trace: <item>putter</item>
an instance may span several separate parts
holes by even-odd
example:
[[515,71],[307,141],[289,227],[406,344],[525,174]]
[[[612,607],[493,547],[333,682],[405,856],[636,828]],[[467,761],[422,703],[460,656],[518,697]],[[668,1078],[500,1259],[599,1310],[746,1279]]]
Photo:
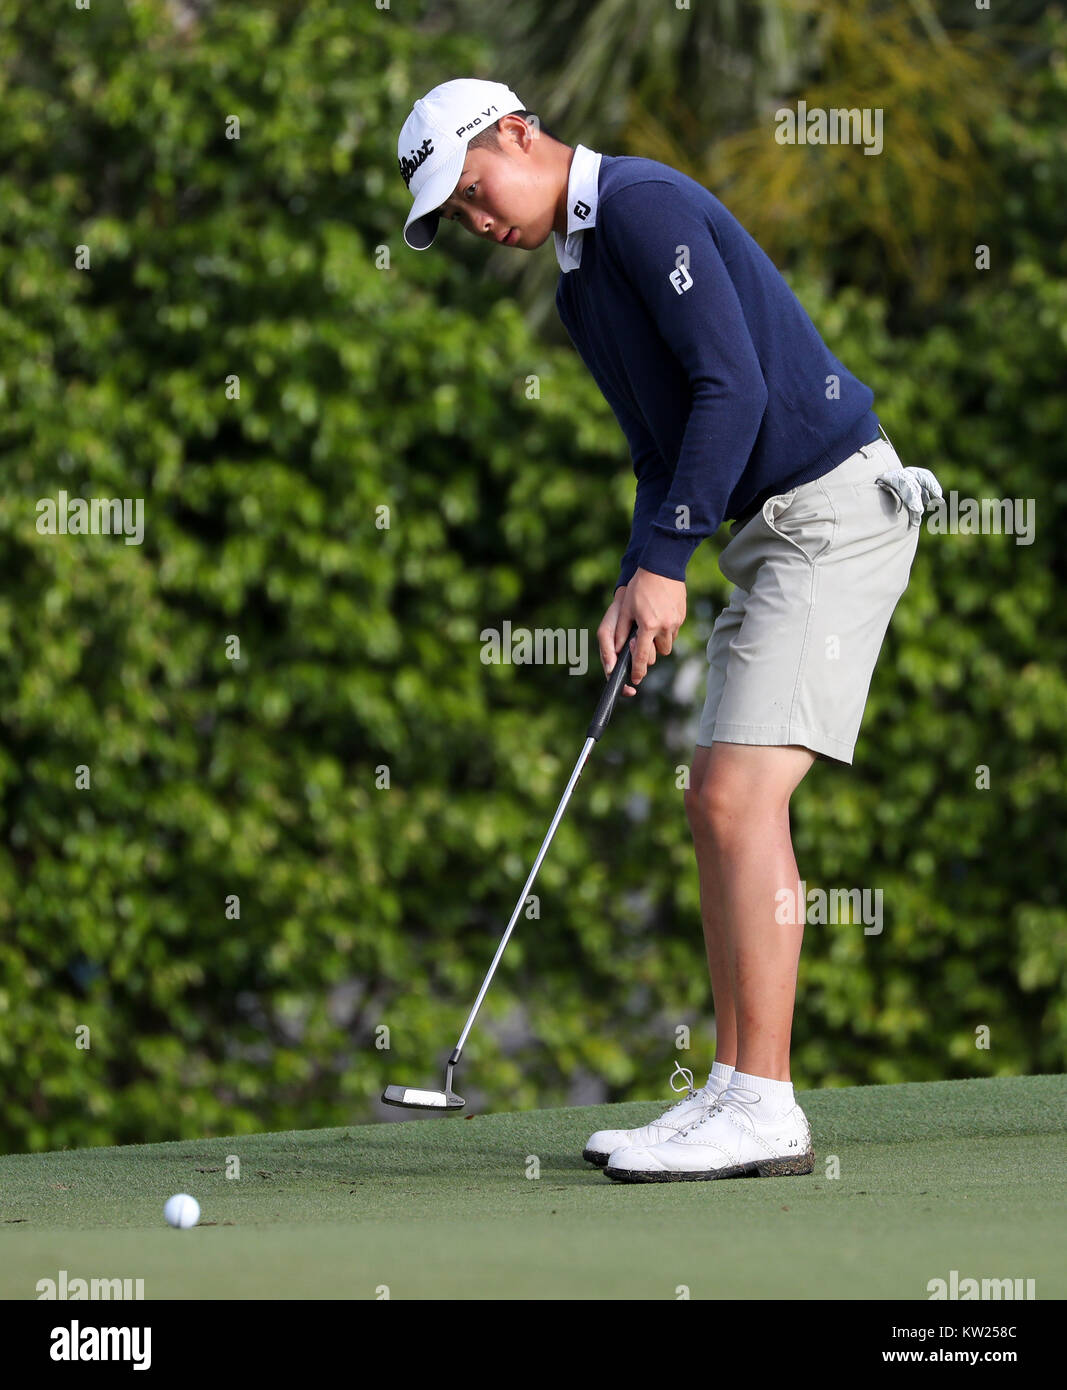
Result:
[[540,849],[457,1043],[447,1061],[444,1091],[434,1091],[398,1085],[387,1086],[381,1098],[384,1103],[398,1107],[446,1112],[463,1110],[467,1102],[452,1089],[453,1074],[472,1026],[533,882],[594,744],[603,732],[610,718],[622,686],[627,683],[633,660],[628,644],[637,635],[638,625],[634,621],[626,643],[607,681],[588,729],[586,740]]

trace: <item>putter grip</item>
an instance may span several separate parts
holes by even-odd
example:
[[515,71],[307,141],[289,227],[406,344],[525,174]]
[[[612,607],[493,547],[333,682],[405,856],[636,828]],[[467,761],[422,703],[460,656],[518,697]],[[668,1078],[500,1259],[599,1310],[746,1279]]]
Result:
[[626,644],[617,658],[616,664],[607,679],[606,684],[587,732],[587,737],[598,740],[611,717],[620,691],[623,685],[627,683],[631,672],[632,656],[629,647],[630,642],[638,633],[638,624],[633,622]]

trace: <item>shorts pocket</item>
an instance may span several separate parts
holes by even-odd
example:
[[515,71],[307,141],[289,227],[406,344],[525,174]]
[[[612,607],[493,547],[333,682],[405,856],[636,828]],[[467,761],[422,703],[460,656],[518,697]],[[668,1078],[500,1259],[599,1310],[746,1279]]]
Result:
[[826,490],[815,479],[815,483],[804,485],[767,499],[762,510],[763,518],[772,531],[803,554],[810,564],[816,562],[829,548],[832,543],[837,523],[837,512]]
[[886,527],[908,527],[909,513],[903,502],[894,491],[885,487],[874,478],[852,485],[851,490],[857,518],[877,522]]

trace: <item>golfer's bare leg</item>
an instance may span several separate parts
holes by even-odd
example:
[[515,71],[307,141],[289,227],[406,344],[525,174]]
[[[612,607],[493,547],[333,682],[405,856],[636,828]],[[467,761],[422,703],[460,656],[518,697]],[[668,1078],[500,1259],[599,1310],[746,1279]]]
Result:
[[807,748],[715,743],[696,749],[691,786],[684,799],[698,861],[702,915],[717,1027],[716,1059],[749,1074],[789,1081],[789,1056],[798,962],[803,933],[803,909],[792,914],[799,922],[777,923],[777,890],[786,888],[795,899],[799,875],[791,840],[788,809],[791,795],[816,758]]
[[698,867],[701,913],[712,992],[716,1032],[715,1060],[731,1066],[735,1066],[737,1053],[737,1029],[723,898],[716,874],[715,860],[706,844],[708,834],[701,805],[701,790],[707,776],[712,747],[696,746],[690,784],[685,796],[685,806],[694,842]]

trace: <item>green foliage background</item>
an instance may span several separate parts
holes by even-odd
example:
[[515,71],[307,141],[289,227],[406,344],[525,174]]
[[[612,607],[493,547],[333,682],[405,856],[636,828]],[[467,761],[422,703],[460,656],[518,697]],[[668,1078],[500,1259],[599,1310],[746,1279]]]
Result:
[[[0,1139],[12,1151],[338,1124],[382,1115],[374,1100],[387,1080],[430,1081],[453,1044],[576,758],[602,681],[592,644],[628,533],[634,481],[621,432],[573,351],[532,324],[473,240],[442,235],[430,254],[409,253],[400,234],[409,199],[395,171],[396,136],[414,98],[448,75],[496,75],[490,42],[424,6],[94,4],[89,11],[15,0],[0,15],[0,548],[5,578],[0,604]],[[957,286],[910,332],[891,327],[892,295],[848,288],[848,260],[821,246],[823,273],[784,270],[835,353],[876,390],[876,405],[904,461],[934,467],[947,492],[1036,499],[1037,538],[926,535],[877,669],[853,770],[817,767],[794,798],[794,844],[809,885],[882,888],[886,930],[868,938],[858,925],[809,928],[801,962],[793,1069],[799,1087],[1067,1069],[1067,920],[1062,887],[1067,699],[1063,550],[1067,270],[1061,221],[1066,200],[1067,24],[1053,11],[1039,37],[1041,54],[989,108],[982,152],[997,191],[972,239],[992,246],[991,270],[974,272],[972,245],[956,246]],[[679,786],[702,700],[703,646],[728,589],[707,543],[689,567],[689,617],[676,644],[598,745],[538,879],[541,918],[520,923],[465,1053],[461,1091],[476,1104],[510,1109],[563,1103],[602,1081],[611,1100],[661,1095],[675,1056],[701,1072],[714,1054],[696,875]],[[146,541],[38,534],[37,502],[67,494],[145,498]],[[587,629],[591,669],[482,664],[480,632],[512,626]],[[691,1052],[675,1051],[677,1025],[692,1027]],[[91,270],[75,270],[75,247],[90,247]]]

